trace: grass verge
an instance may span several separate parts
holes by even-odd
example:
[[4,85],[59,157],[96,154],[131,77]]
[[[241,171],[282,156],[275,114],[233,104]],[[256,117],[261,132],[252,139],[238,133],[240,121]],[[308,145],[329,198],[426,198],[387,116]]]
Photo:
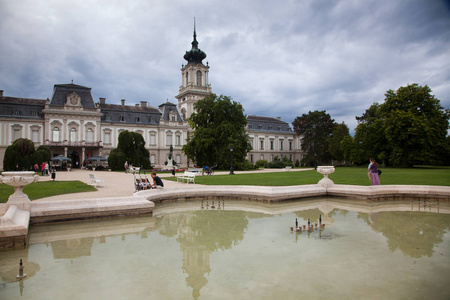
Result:
[[[194,181],[199,184],[212,185],[246,185],[269,186],[288,186],[293,185],[316,184],[324,176],[313,170],[311,171],[295,171],[271,173],[258,173],[229,175],[197,176]],[[382,172],[380,179],[382,185],[427,185],[450,186],[450,168],[380,168]],[[369,186],[370,182],[367,172],[367,168],[363,167],[338,167],[334,173],[328,176],[337,184],[343,184]],[[176,178],[164,178],[164,179],[176,181]]]
[[[52,196],[73,193],[93,191],[97,189],[80,181],[47,181],[45,182],[37,182],[27,185],[23,188],[23,192],[29,196],[30,200],[33,200]],[[14,192],[14,188],[5,184],[0,184],[0,203],[4,203],[7,202],[9,196]]]

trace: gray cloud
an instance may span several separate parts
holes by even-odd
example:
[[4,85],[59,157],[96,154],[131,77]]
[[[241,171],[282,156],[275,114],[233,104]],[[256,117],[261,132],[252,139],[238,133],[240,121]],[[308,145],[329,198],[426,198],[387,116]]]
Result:
[[0,31],[2,38],[0,53],[0,87],[6,95],[36,98],[50,98],[54,84],[71,82],[91,87],[94,98],[105,97],[109,103],[117,103],[124,98],[131,104],[147,99],[154,107],[167,100],[174,102],[181,80],[180,68],[185,62],[181,56],[191,48],[193,20],[196,16],[199,47],[207,53],[210,66],[210,82],[215,93],[228,95],[243,105],[247,114],[278,116],[288,122],[310,110],[325,110],[338,122],[344,121],[353,129],[356,125],[355,116],[360,115],[375,101],[382,102],[386,91],[411,83],[428,84],[444,107],[450,108],[450,13],[445,1],[330,1],[326,0],[284,1],[143,1],[14,1],[0,0]]

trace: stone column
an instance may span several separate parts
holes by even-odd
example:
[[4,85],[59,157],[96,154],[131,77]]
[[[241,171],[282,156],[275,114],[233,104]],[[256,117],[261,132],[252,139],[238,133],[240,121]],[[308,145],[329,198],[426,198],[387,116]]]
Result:
[[63,133],[62,140],[63,142],[67,141],[67,130],[68,132],[67,123],[67,119],[63,119],[63,125],[62,129]]
[[81,167],[82,165],[85,160],[85,148],[83,145],[82,150],[82,154],[81,163],[80,161]]
[[85,133],[84,120],[80,120],[80,141],[85,141]]

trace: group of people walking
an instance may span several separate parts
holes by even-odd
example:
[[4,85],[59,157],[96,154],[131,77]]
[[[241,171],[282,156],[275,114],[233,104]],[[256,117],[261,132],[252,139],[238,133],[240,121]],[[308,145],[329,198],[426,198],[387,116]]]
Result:
[[48,162],[42,162],[40,166],[36,163],[33,167],[35,172],[38,173],[40,170],[41,172],[41,176],[47,175],[46,176],[50,175],[49,169],[49,165]]

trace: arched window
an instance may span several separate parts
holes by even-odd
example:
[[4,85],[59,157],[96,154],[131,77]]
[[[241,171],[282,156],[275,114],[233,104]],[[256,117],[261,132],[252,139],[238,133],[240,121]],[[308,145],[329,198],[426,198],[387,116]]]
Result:
[[90,143],[94,142],[94,133],[92,129],[90,127],[88,130],[87,128],[86,140],[89,144]]
[[189,75],[187,71],[185,75],[186,87],[188,84],[188,80],[189,78],[188,74]]
[[72,142],[76,142],[77,140],[77,132],[75,128],[71,128],[70,133],[70,141]]
[[200,70],[198,70],[196,74],[197,78],[196,77],[197,81],[197,86],[201,86],[202,84],[202,74]]
[[56,128],[53,128],[52,137],[53,142],[60,142],[60,131],[58,127],[54,127]]

